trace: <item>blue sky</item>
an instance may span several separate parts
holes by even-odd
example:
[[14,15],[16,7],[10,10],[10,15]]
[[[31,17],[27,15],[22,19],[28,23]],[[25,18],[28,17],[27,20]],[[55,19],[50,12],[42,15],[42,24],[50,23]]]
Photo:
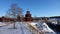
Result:
[[47,17],[52,16],[60,16],[60,0],[0,0],[0,17],[6,15],[6,11],[11,7],[9,6],[13,3],[16,3],[19,7],[23,8],[24,12],[24,15],[29,8],[30,13],[31,11],[32,16],[42,17],[45,16],[49,16]]

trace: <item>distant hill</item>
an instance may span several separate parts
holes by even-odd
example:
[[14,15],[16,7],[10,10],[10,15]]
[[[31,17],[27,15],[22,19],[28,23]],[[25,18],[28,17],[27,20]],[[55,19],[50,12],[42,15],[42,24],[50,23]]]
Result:
[[51,18],[60,18],[60,16],[51,16],[53,17],[48,17]]

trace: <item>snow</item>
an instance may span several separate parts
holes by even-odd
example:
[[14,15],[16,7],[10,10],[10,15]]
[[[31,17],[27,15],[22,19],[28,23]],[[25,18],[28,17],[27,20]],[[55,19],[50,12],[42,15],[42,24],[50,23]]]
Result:
[[[0,34],[31,34],[33,33],[29,30],[24,22],[16,22],[16,26],[15,24],[16,28],[17,29],[13,29],[13,23],[8,25],[8,24],[0,22],[0,24],[2,27],[0,27]],[[38,23],[32,22],[28,24],[32,24],[30,25],[35,26],[37,25],[37,29],[39,29],[43,31],[44,33],[45,34],[57,34],[50,28],[49,27],[46,23],[44,23],[36,22]],[[5,26],[5,25],[6,25],[7,26]],[[4,27],[3,27],[3,26],[4,26]]]
[[43,27],[45,31],[52,32],[54,31],[50,29],[46,23],[43,23]]
[[13,29],[13,24],[9,24],[8,26],[0,27],[0,34],[33,34],[27,29],[25,28],[27,27],[23,26],[25,25],[20,22],[17,22],[16,24],[16,28],[18,29]]
[[38,23],[29,23],[33,26],[37,24]]
[[39,23],[41,22],[36,23],[32,22],[34,23],[30,23],[33,27],[35,25],[36,26],[37,24],[37,28],[43,31],[44,33],[45,34],[57,34],[50,28],[49,27],[46,23]]
[[2,23],[0,21],[0,27],[3,26],[7,25],[8,24]]
[[48,32],[52,34],[54,34],[52,33],[56,34],[51,28],[50,29],[46,23],[43,23],[43,28],[44,32]]

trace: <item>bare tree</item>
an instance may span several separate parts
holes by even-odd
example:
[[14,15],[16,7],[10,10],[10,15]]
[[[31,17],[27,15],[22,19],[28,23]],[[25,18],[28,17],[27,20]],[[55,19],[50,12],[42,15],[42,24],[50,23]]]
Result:
[[14,20],[14,28],[13,26],[14,30],[16,27],[15,26],[16,20],[18,15],[21,16],[23,11],[21,7],[20,9],[17,5],[18,4],[12,4],[10,8],[7,12],[7,16],[9,16],[9,18],[13,18]]

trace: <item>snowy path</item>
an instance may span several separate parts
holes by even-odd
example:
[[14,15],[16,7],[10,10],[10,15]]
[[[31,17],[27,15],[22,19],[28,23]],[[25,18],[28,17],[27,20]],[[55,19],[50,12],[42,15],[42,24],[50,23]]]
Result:
[[23,27],[21,23],[20,25],[20,29],[21,27],[22,33],[20,34],[24,34]]
[[17,21],[16,25],[17,29],[10,29],[13,28],[13,24],[7,25],[9,26],[0,27],[0,34],[32,34],[26,27],[24,24],[19,22],[19,24]]
[[31,31],[29,31],[26,27],[24,23],[20,23],[20,27],[22,31],[21,34],[32,34]]

